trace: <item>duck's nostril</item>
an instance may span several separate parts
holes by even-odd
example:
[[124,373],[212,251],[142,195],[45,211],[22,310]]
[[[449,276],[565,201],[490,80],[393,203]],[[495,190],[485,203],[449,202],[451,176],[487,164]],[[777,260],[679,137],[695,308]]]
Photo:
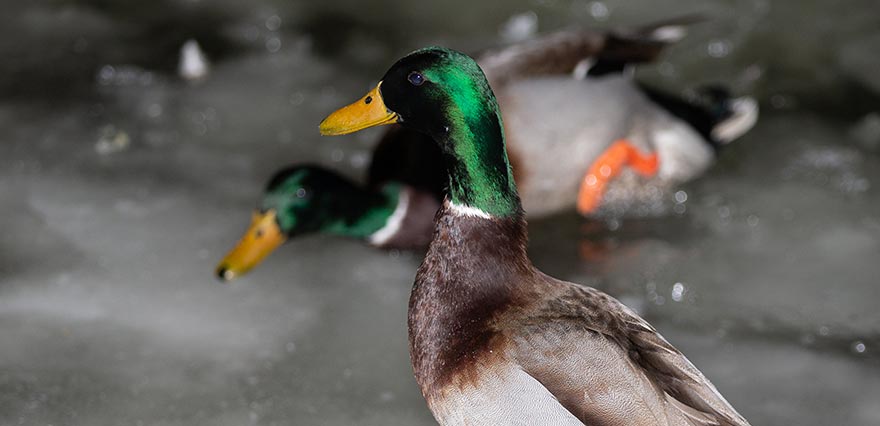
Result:
[[231,279],[232,277],[232,272],[230,271],[225,267],[219,267],[216,271],[216,277],[222,281],[227,281]]

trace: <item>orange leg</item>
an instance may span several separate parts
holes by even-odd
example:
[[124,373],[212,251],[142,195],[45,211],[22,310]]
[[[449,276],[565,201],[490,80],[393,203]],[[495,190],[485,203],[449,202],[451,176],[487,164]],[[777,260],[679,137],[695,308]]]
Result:
[[592,165],[584,177],[579,192],[577,203],[577,209],[581,214],[586,215],[595,211],[600,204],[608,183],[622,171],[624,167],[630,167],[638,173],[647,177],[655,175],[658,169],[658,158],[656,152],[645,156],[634,146],[625,140],[617,140],[607,150],[602,153]]

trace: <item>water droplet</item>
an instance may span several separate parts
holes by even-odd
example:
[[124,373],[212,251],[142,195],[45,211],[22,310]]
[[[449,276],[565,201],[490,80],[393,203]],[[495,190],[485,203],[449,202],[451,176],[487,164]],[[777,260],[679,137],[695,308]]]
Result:
[[605,223],[607,224],[607,228],[611,231],[615,231],[619,229],[621,225],[621,224],[620,220],[616,219],[610,219]]
[[586,181],[587,185],[593,186],[594,185],[597,183],[597,178],[595,175],[591,174],[586,177]]
[[682,190],[675,192],[674,196],[676,203],[677,203],[681,204],[686,202],[688,198],[688,196],[686,192]]
[[610,15],[610,11],[606,4],[602,2],[598,1],[594,1],[589,4],[589,10],[592,17],[597,20],[602,21],[606,20]]
[[861,341],[855,341],[852,346],[852,350],[856,353],[861,354],[865,353],[867,349],[865,343]]
[[289,101],[292,106],[297,106],[302,105],[305,99],[305,95],[303,93],[299,92],[294,92],[296,93],[291,94],[289,100]]
[[110,65],[104,65],[100,70],[98,74],[98,80],[100,84],[105,85],[110,84],[113,79],[115,75],[116,71],[114,67]]
[[277,37],[271,37],[266,40],[266,41],[265,45],[267,50],[272,53],[277,52],[280,50],[281,46],[281,39]]
[[525,40],[537,32],[538,24],[538,15],[531,11],[512,16],[503,26],[500,31],[500,34],[506,41],[513,42]]
[[757,215],[752,214],[747,217],[747,221],[748,225],[752,227],[756,227],[759,223],[760,219]]
[[729,54],[731,49],[730,42],[726,40],[713,40],[708,44],[707,51],[709,55],[715,58],[721,58],[726,56]]
[[349,162],[354,168],[361,169],[366,168],[371,158],[369,153],[365,152],[356,152],[350,156]]
[[672,289],[671,296],[674,301],[678,302],[682,301],[684,293],[686,289],[684,285],[680,282],[674,284]]
[[277,15],[272,15],[266,19],[265,24],[266,28],[271,31],[277,31],[280,27],[282,22],[281,18]]

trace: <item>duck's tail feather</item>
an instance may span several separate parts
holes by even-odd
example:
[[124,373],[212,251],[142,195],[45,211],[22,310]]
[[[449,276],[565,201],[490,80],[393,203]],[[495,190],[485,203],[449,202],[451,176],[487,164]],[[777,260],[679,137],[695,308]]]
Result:
[[676,17],[626,29],[615,31],[618,36],[642,39],[650,39],[659,42],[664,42],[668,44],[676,42],[684,37],[689,26],[703,22],[708,21],[706,16],[699,14],[689,14]]
[[712,128],[712,139],[723,145],[737,139],[753,128],[757,121],[759,113],[759,109],[756,99],[749,97],[740,97],[738,98],[731,98],[726,101],[726,108],[728,112],[727,118],[721,120]]
[[690,15],[636,27],[614,29],[609,31],[590,29],[566,30],[548,34],[530,40],[500,48],[488,50],[478,57],[478,62],[493,87],[520,79],[546,75],[572,74],[580,79],[589,74],[594,76],[625,71],[629,66],[656,60],[666,46],[677,41],[686,35],[688,25],[701,21],[701,17]]
[[742,97],[734,98],[726,88],[717,85],[705,86],[697,89],[695,95],[686,100],[652,88],[642,84],[641,88],[648,98],[674,116],[686,122],[699,133],[703,136],[705,140],[717,149],[740,137],[750,130],[757,122],[759,111],[757,102],[752,97]]
[[608,33],[603,49],[592,62],[587,75],[595,77],[610,74],[626,72],[636,64],[656,61],[659,56],[666,47],[679,41],[687,35],[688,27],[693,24],[704,21],[705,17],[698,15],[688,15],[640,26],[613,30]]

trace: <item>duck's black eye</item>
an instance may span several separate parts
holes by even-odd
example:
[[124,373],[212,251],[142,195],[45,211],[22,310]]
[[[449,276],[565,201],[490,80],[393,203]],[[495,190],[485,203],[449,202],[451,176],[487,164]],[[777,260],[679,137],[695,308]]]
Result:
[[300,187],[302,188],[298,188],[296,192],[296,197],[302,199],[302,198],[306,198],[308,195],[308,190],[304,188]]
[[414,71],[409,74],[407,78],[410,83],[416,86],[419,86],[423,84],[425,80],[424,76],[421,73]]

